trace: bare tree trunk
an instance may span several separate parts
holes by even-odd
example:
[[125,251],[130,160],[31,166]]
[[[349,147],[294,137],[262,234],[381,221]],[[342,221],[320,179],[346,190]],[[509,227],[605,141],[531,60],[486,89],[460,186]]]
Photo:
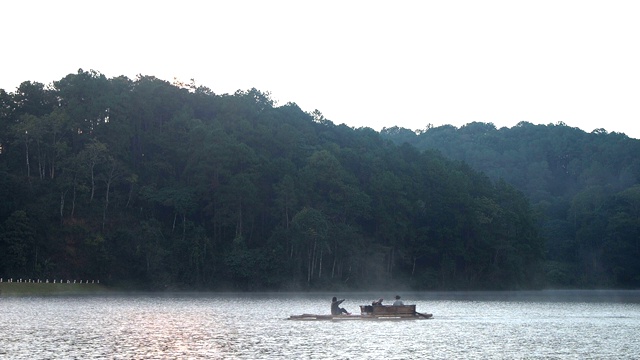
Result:
[[113,181],[116,177],[116,164],[117,163],[113,162],[112,163],[111,169],[107,178],[106,185],[105,203],[103,211],[103,219],[102,228],[104,231],[106,220],[106,215],[108,208],[109,204],[110,186]]
[[174,218],[172,226],[172,234],[175,230],[175,227],[177,219],[177,217],[178,213],[176,211],[174,214]]
[[29,150],[28,139],[25,135],[25,144],[26,162],[27,172],[27,176],[30,182],[30,167],[29,154]]
[[337,262],[337,257],[334,253],[334,257],[332,267],[331,278],[333,279],[335,277],[335,273]]
[[56,141],[56,133],[54,129],[53,138],[52,147],[50,163],[50,168],[49,172],[51,180],[52,179],[54,179],[55,175],[55,166],[57,154]]
[[318,278],[320,279],[322,275],[322,267],[323,253],[323,249],[321,248],[320,254],[319,265],[319,269]]
[[62,192],[61,190],[60,207],[60,221],[62,225],[63,220],[64,206],[65,201],[65,197],[66,191]]
[[95,189],[95,181],[94,170],[95,164],[93,164],[90,166],[91,184],[91,191],[90,202],[92,202],[94,197]]
[[416,263],[416,259],[418,258],[414,257],[413,259],[413,263],[411,275],[411,277],[412,279],[415,273]]
[[285,205],[285,220],[286,228],[288,231],[289,227],[289,213],[288,215],[289,210],[287,205]]
[[54,179],[55,177],[55,159],[52,159],[50,163],[50,167],[49,174],[51,179]]
[[73,191],[72,203],[71,216],[72,220],[74,217],[75,208],[76,198],[76,191],[77,187],[76,178],[74,174]]
[[308,250],[308,255],[307,272],[307,281],[308,285],[310,283],[311,273],[310,266],[311,268],[310,252],[312,251]]
[[36,142],[37,157],[38,163],[38,175],[41,180],[45,178],[46,172],[45,167],[45,161],[41,158],[43,157],[42,152],[40,145],[40,141],[38,139]]
[[183,215],[183,220],[182,218],[183,225],[182,240],[184,241],[186,237],[186,212],[184,212]]
[[129,206],[132,196],[134,184],[132,183],[131,183],[128,196],[127,201],[125,205],[125,207],[129,207]]
[[307,250],[308,259],[307,260],[307,281],[309,285],[311,279],[312,265],[312,256],[313,252],[311,247],[308,247]]
[[290,254],[290,259],[294,258],[293,257],[294,252],[294,248],[293,241],[291,241]]
[[236,235],[235,233],[236,238],[241,237],[242,235],[243,230],[242,217],[242,201],[240,201],[240,203],[238,206],[238,210],[237,215],[238,213],[236,224]]

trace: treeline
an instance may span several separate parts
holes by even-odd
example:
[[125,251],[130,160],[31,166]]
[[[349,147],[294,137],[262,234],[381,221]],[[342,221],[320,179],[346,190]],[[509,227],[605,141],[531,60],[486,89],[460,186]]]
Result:
[[438,151],[449,159],[462,161],[496,181],[502,179],[524,193],[530,201],[537,215],[540,232],[546,243],[545,270],[548,286],[575,287],[617,287],[638,288],[640,284],[640,141],[619,133],[608,133],[603,129],[597,129],[590,133],[562,124],[539,125],[523,122],[512,128],[496,128],[492,123],[471,123],[459,128],[452,126],[431,127],[418,132],[396,127],[382,130],[382,136],[398,144],[407,143],[425,152]]
[[153,288],[281,290],[324,289],[367,289],[404,286],[415,289],[512,289],[544,286],[544,245],[527,198],[504,180],[494,181],[462,162],[449,160],[435,151],[420,151],[409,145],[395,145],[371,129],[335,125],[318,111],[305,113],[293,102],[277,107],[268,94],[254,89],[219,95],[205,87],[179,83],[172,84],[150,76],[107,78],[98,72],[81,70],[47,86],[27,80],[12,92],[0,91],[0,278],[79,278],[100,279],[101,283]]

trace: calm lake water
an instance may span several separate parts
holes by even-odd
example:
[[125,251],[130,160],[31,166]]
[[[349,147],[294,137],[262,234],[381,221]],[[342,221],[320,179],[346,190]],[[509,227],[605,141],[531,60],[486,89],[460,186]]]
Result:
[[[402,293],[405,304],[416,303],[418,312],[433,313],[434,319],[413,321],[286,321],[289,315],[307,313],[328,314],[331,294],[157,294],[31,297],[0,297],[0,358],[15,359],[365,359],[621,359],[640,358],[640,291],[543,291],[537,292],[463,293]],[[336,295],[347,299],[342,306],[355,313],[359,313],[359,306],[380,297],[391,300],[393,293],[352,293]]]

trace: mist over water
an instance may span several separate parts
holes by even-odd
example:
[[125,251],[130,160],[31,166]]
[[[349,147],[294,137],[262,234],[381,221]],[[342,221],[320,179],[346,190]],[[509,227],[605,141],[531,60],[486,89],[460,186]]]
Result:
[[331,296],[347,298],[342,305],[353,313],[359,313],[359,306],[381,297],[389,304],[395,293],[323,293],[303,294],[285,293],[251,294],[150,294],[48,297],[0,297],[0,359],[168,359],[175,358],[206,359],[269,359],[278,358],[323,359],[327,358],[358,359],[410,359],[414,358],[443,359],[459,358],[474,359],[569,358],[581,359],[632,358],[640,354],[640,291],[534,291],[530,292],[435,292],[401,293],[406,304],[416,304],[419,312],[434,313],[434,319],[396,322],[356,321],[286,321],[289,315],[308,313],[328,314]]

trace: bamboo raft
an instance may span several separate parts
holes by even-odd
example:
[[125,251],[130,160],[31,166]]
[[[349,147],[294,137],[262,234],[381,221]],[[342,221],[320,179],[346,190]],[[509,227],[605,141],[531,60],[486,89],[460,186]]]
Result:
[[291,315],[287,320],[312,321],[324,320],[337,321],[362,320],[412,320],[429,319],[433,317],[433,315],[420,313],[415,310],[416,305],[403,305],[399,306],[387,305],[360,305],[361,313],[358,315],[327,315],[313,314]]

